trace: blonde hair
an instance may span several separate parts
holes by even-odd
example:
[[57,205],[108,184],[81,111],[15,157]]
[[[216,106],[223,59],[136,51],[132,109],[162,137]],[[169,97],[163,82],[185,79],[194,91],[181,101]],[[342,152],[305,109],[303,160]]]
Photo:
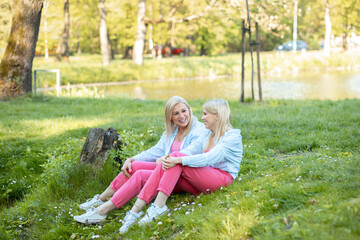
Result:
[[177,128],[172,120],[172,116],[174,107],[178,104],[181,103],[185,104],[188,109],[190,118],[189,123],[186,128],[184,132],[184,136],[185,136],[190,132],[192,125],[193,121],[193,117],[191,108],[187,101],[181,97],[179,96],[172,96],[167,102],[165,108],[165,133],[169,140],[170,140],[171,136],[175,130]]
[[225,133],[228,129],[232,127],[230,123],[231,115],[231,111],[227,101],[222,99],[215,99],[213,100],[208,101],[203,105],[203,109],[208,113],[217,115],[218,118],[216,124],[216,130],[210,134],[208,141],[204,149],[205,152],[210,146],[214,146],[217,142]]

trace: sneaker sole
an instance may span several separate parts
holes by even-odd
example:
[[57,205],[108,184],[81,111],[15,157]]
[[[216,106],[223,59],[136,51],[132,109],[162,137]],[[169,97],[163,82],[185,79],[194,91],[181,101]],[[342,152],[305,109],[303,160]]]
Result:
[[89,219],[83,220],[85,219],[77,218],[75,215],[74,220],[80,223],[87,224],[95,224],[100,223],[106,219]]

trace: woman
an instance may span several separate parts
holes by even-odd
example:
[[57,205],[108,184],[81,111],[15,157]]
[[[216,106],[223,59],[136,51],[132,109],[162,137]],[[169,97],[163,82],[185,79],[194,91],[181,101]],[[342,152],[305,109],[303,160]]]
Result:
[[[200,135],[205,131],[204,124],[200,123],[197,118],[192,115],[192,111],[188,103],[182,98],[178,96],[174,96],[167,101],[165,108],[165,131],[158,143],[151,148],[135,156],[130,158],[125,161],[121,170],[122,172],[112,181],[110,185],[102,194],[98,194],[84,203],[80,204],[79,208],[89,211],[79,216],[74,216],[74,220],[83,223],[90,223],[88,224],[98,223],[104,220],[109,212],[122,206],[138,194],[148,179],[158,163],[167,155],[175,151],[185,151],[189,154],[196,154],[201,150],[201,146],[191,146]],[[176,191],[187,191],[194,192],[195,190],[189,185],[183,184],[181,188],[177,188]],[[108,197],[111,200],[107,201]]]
[[133,207],[125,216],[120,232],[123,233],[141,217],[143,213],[141,210],[147,204],[157,195],[155,201],[148,209],[145,215],[139,222],[140,225],[148,222],[167,211],[166,201],[175,187],[180,187],[183,182],[194,187],[196,191],[195,195],[202,193],[210,193],[224,186],[231,184],[238,174],[242,157],[242,141],[239,129],[233,129],[230,123],[231,112],[227,101],[220,99],[209,101],[204,104],[202,120],[209,131],[202,137],[197,140],[197,142],[202,142],[204,147],[202,154],[187,156],[190,152],[184,151],[180,152],[174,152],[171,157],[163,158],[150,177],[138,196],[138,198]]

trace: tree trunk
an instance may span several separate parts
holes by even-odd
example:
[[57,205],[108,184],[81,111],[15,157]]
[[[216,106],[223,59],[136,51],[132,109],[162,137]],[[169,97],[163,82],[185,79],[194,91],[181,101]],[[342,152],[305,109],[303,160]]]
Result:
[[[87,136],[85,143],[81,152],[79,162],[84,163],[94,164],[96,166],[100,166],[105,163],[109,155],[108,149],[115,148],[116,150],[120,150],[122,145],[124,145],[121,140],[118,139],[118,133],[116,129],[110,128],[106,130],[99,128],[91,128]],[[115,160],[120,161],[120,158]]]
[[325,55],[329,55],[330,53],[330,45],[331,29],[332,27],[330,17],[330,11],[329,2],[328,0],[326,1],[325,18],[326,29],[325,34],[324,51]]
[[32,88],[32,67],[36,44],[37,43],[42,9],[44,0],[32,1],[18,0],[20,1],[13,1],[12,8],[12,25],[7,47],[0,65],[0,97],[15,95],[31,92]]
[[298,0],[295,0],[294,5],[294,14],[293,31],[293,52],[296,53],[297,49],[297,20],[298,4]]
[[244,102],[245,94],[244,96],[245,80],[245,59],[246,45],[245,36],[246,38],[245,20],[242,20],[242,37],[241,41],[242,51],[242,57],[241,74],[241,87],[240,102]]
[[125,53],[123,59],[132,59],[133,57],[133,47],[131,46],[127,46],[125,49]]
[[110,64],[111,58],[110,52],[109,49],[109,42],[107,28],[106,19],[105,0],[100,0],[99,4],[100,16],[100,40],[101,50],[103,61],[103,65],[105,66]]
[[69,4],[69,0],[64,0],[64,30],[57,49],[57,54],[61,56],[62,57],[66,58],[67,62],[69,59],[69,48],[68,43],[69,35],[70,23]]
[[142,65],[143,61],[143,56],[145,41],[146,29],[145,20],[144,22],[145,14],[145,10],[146,12],[145,6],[146,0],[138,0],[138,15],[137,24],[138,22],[137,31],[137,36],[134,47],[134,52],[133,59],[134,63],[138,65]]

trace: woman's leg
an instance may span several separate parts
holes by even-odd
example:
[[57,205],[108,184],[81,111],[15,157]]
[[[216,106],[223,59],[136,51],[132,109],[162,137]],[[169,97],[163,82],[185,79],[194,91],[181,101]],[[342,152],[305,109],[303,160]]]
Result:
[[144,186],[147,181],[152,174],[154,170],[147,170],[141,169],[143,170],[137,170],[131,177],[131,178],[126,181],[120,189],[118,189],[110,200],[116,207],[117,208],[119,208],[128,202],[138,194]]
[[219,169],[211,167],[204,167],[196,168],[185,166],[183,166],[181,176],[186,180],[199,191],[205,193],[210,193],[215,191],[221,187],[227,186],[233,182],[232,176],[228,173]]
[[[156,167],[157,166],[155,162],[133,161],[131,165],[132,170],[133,171],[128,173],[131,175],[133,175],[136,171],[141,170],[154,170]],[[110,186],[115,192],[123,186],[130,178],[125,177],[121,172],[111,183]]]
[[162,191],[163,192],[168,196],[171,194],[176,184],[179,179],[181,172],[181,165],[177,165],[171,168],[166,170],[166,171],[162,169],[162,165],[158,163],[158,165],[153,172],[141,191],[138,197],[139,198],[143,200],[147,203],[151,203],[150,202],[156,195],[158,191]]

